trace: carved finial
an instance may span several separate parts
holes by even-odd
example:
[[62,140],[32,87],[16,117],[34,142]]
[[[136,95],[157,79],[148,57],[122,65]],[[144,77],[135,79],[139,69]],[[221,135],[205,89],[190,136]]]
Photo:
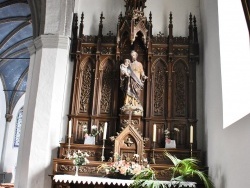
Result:
[[170,12],[169,21],[171,25],[172,23],[173,17],[172,16],[172,12]]
[[83,33],[83,22],[84,18],[84,14],[82,11],[81,17],[80,26],[79,33],[79,37],[81,37]]
[[81,23],[83,23],[84,17],[84,13],[82,11],[81,18]]
[[152,24],[152,14],[150,10],[149,19],[149,23]]
[[196,27],[196,19],[195,15],[193,19],[194,27]]
[[121,11],[119,17],[118,18],[120,23],[122,20],[122,12]]
[[192,14],[190,12],[189,19],[190,23],[188,24],[192,25]]
[[100,18],[100,24],[104,23],[103,22],[103,19],[105,19],[105,17],[103,17],[103,13],[102,11]]

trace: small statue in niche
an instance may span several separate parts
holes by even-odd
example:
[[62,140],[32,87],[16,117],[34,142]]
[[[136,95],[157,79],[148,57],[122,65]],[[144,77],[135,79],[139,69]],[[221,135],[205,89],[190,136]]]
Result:
[[141,62],[137,61],[137,59],[138,55],[136,51],[132,51],[131,54],[132,61],[131,63],[129,59],[125,59],[123,64],[121,64],[120,69],[120,78],[121,82],[120,86],[124,93],[125,98],[123,107],[121,109],[124,113],[133,111],[134,114],[138,115],[142,115],[143,109],[143,108],[140,101],[140,91],[143,89],[145,80],[148,78],[145,74]]

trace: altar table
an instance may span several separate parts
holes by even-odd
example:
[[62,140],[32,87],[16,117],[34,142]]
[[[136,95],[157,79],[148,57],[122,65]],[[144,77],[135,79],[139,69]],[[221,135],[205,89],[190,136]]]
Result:
[[[54,175],[53,180],[54,186],[55,188],[59,187],[63,187],[62,185],[58,186],[60,183],[64,184],[65,187],[91,187],[88,185],[94,185],[94,187],[111,187],[109,186],[116,187],[127,187],[131,184],[132,184],[134,180],[130,180],[116,179],[102,177],[84,176],[64,175]],[[180,187],[194,188],[196,187],[196,183],[194,182],[181,182],[180,185]],[[168,185],[170,184],[170,181],[160,181]],[[73,186],[75,185],[83,185],[81,186]],[[98,186],[98,185],[102,185],[103,186]]]

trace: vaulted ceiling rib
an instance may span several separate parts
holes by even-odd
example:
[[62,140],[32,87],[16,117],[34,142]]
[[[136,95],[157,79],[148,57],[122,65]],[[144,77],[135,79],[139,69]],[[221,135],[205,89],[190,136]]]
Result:
[[31,13],[29,5],[27,0],[0,0],[0,76],[4,89],[5,96],[6,100],[6,114],[11,116],[14,108],[17,102],[20,98],[25,92],[26,88],[29,63],[30,56],[29,54],[28,47],[32,44],[33,40],[33,31],[31,17]]

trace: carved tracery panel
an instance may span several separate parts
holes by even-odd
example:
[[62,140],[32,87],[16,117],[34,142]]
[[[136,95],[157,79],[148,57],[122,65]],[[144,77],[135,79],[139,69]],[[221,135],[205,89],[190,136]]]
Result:
[[113,72],[113,68],[112,63],[110,60],[106,62],[106,66],[104,67],[102,76],[101,91],[100,109],[100,113],[108,114],[111,112],[112,96],[112,84],[114,80]]
[[187,85],[187,70],[186,66],[183,61],[180,60],[174,64],[174,69],[173,67],[174,72],[173,77],[174,75],[174,116],[177,117],[186,117],[187,115],[187,100],[188,96]]
[[164,62],[160,60],[154,65],[153,70],[154,68],[154,104],[153,102],[154,109],[153,111],[155,116],[162,116],[164,115],[166,92],[167,92],[166,87],[166,66]]
[[93,92],[92,86],[93,86],[94,77],[92,69],[91,63],[89,60],[86,65],[84,69],[83,68],[82,79],[81,91],[80,100],[80,112],[82,113],[86,113],[90,112],[91,108],[91,100],[92,96],[91,96]]

